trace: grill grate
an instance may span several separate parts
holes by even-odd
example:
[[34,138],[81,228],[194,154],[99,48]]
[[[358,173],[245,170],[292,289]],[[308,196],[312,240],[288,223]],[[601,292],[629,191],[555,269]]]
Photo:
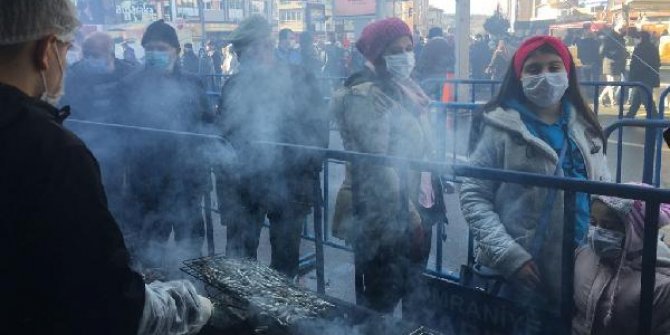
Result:
[[[182,270],[217,291],[211,298],[216,310],[224,310],[235,315],[235,319],[242,320],[251,324],[250,334],[313,334],[317,333],[342,334],[438,335],[440,333],[422,326],[413,325],[391,317],[384,317],[368,310],[333,298],[323,298],[305,289],[299,288],[278,272],[251,260],[228,258],[222,254],[185,261]],[[223,330],[230,317],[217,320],[210,320],[210,325]]]
[[299,288],[292,284],[286,277],[275,271],[254,261],[228,258],[224,256],[219,256],[206,257],[184,262],[185,266],[182,270],[194,277],[219,290],[223,293],[245,301],[273,318],[283,326],[290,325],[301,319],[324,317],[335,311],[335,305],[308,291]]

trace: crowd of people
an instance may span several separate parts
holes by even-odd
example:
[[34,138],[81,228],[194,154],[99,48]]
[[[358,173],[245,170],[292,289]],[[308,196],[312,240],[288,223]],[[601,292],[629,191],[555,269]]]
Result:
[[[113,38],[101,31],[88,35],[82,45],[82,59],[67,67],[67,55],[79,23],[71,1],[0,0],[0,152],[6,159],[0,166],[1,251],[7,256],[1,281],[9,294],[4,302],[13,307],[1,316],[4,324],[21,333],[197,334],[212,314],[212,304],[187,280],[164,281],[146,277],[177,278],[166,269],[166,263],[199,257],[204,243],[203,194],[215,189],[222,224],[226,226],[226,256],[256,259],[263,222],[270,221],[271,267],[293,280],[297,276],[302,226],[314,206],[324,157],[316,152],[295,149],[300,146],[329,148],[329,122],[335,121],[345,150],[427,161],[437,158],[429,105],[439,88],[428,79],[445,79],[454,68],[453,43],[439,28],[431,29],[426,43],[419,48],[409,26],[398,18],[381,19],[366,25],[354,47],[363,59],[360,69],[350,74],[346,52],[332,35],[321,53],[309,33],[300,34],[298,49],[293,31],[281,30],[275,43],[270,23],[260,15],[246,18],[230,36],[225,51],[212,42],[196,55],[192,43],[181,44],[174,28],[161,20],[148,25],[141,41],[145,56],[138,62],[129,46],[123,60],[115,58]],[[478,75],[502,79],[499,92],[472,120],[468,157],[472,166],[610,182],[603,130],[580,90],[576,62],[564,41],[551,36],[535,36],[512,48],[501,40]],[[425,298],[421,279],[431,248],[433,225],[444,220],[443,183],[431,172],[363,162],[346,164],[345,177],[337,193],[332,233],[354,247],[356,304],[390,315],[401,300],[403,317],[411,319],[421,308]],[[556,310],[560,302],[564,206],[560,191],[466,177],[459,190],[462,211],[476,243],[476,262],[505,278],[499,296],[525,306]],[[630,334],[638,327],[632,315],[639,305],[641,252],[645,210],[644,202],[578,193],[575,205],[575,315],[572,326],[575,334]],[[653,334],[666,334],[669,328],[670,248],[659,242]],[[203,68],[218,74],[235,69],[221,84],[218,103],[210,104]],[[335,91],[328,107],[316,75],[347,76],[346,81],[328,88]],[[650,51],[649,37],[643,34],[633,54],[643,60]],[[613,77],[623,70],[604,45],[604,54]],[[194,134],[221,135],[227,142],[216,146]],[[670,228],[670,208],[661,207],[659,227]],[[478,36],[472,50],[490,49],[487,39]],[[289,144],[283,147],[270,146],[267,141]],[[649,63],[631,64],[631,71]],[[176,246],[167,249],[171,234]],[[65,121],[70,114],[79,122]]]
[[[575,55],[579,61],[577,70],[580,74],[580,80],[586,82],[598,82],[602,81],[613,82],[625,81],[642,83],[651,89],[654,98],[651,102],[645,99],[643,88],[633,87],[629,95],[618,86],[604,86],[597,97],[599,104],[606,107],[618,105],[620,101],[619,92],[623,93],[622,101],[631,107],[625,116],[631,118],[635,117],[641,105],[652,115],[656,114],[655,100],[657,103],[660,93],[660,53],[658,44],[661,37],[668,35],[667,31],[661,34],[627,27],[624,20],[617,20],[613,26],[594,31],[590,23],[585,23],[582,30],[569,30],[562,40],[567,46],[576,48]],[[521,39],[515,36],[492,37],[488,35],[477,35],[470,47],[471,78],[476,79],[487,79],[501,81],[517,46],[521,43]]]

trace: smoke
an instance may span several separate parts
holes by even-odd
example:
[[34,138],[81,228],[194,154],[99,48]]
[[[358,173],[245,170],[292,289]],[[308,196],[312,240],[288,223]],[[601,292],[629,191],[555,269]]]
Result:
[[[203,244],[202,194],[212,189],[211,167],[215,175],[217,199],[223,222],[228,225],[227,253],[255,259],[258,242],[258,233],[245,227],[260,226],[268,215],[273,220],[284,215],[301,226],[312,207],[315,175],[321,170],[322,157],[311,153],[266,145],[257,142],[275,142],[327,147],[329,138],[327,109],[315,78],[300,70],[278,65],[269,68],[245,63],[243,57],[238,73],[226,82],[216,113],[205,95],[204,88],[196,85],[192,78],[170,76],[140,70],[108,86],[102,95],[112,99],[106,107],[97,107],[86,103],[98,98],[99,84],[86,87],[92,94],[69,99],[75,119],[87,119],[89,107],[105,118],[93,120],[132,126],[128,128],[66,122],[66,126],[81,135],[100,163],[111,209],[119,224],[140,270],[169,267],[166,276],[177,276],[176,268],[183,259],[200,257]],[[399,207],[400,200],[389,192],[388,176],[394,168],[376,167],[377,174],[363,181],[370,195],[386,201],[358,221],[372,221],[394,215],[384,208]],[[390,254],[409,246],[409,241],[398,238],[405,226],[367,232],[371,244],[364,247],[365,253],[375,254],[383,247]],[[271,242],[284,247],[273,248],[273,266],[291,277],[293,257],[289,243],[301,232],[284,230],[279,237],[271,235]],[[390,261],[388,281],[378,288],[418,286],[414,278],[403,278],[410,259],[397,255]],[[370,325],[351,328],[344,321],[309,324],[316,334],[368,334]],[[423,150],[413,136],[386,153],[411,156]],[[404,117],[392,126],[401,133],[417,126]],[[225,141],[188,134],[222,135]],[[417,175],[411,173],[408,184],[418,186]],[[420,221],[419,213],[412,208],[410,220]],[[166,244],[172,235],[174,246]],[[357,136],[376,135],[363,132]],[[77,76],[70,80],[86,80]]]
[[309,75],[302,69],[285,66],[277,63],[272,66],[258,63],[242,54],[240,61],[239,71],[224,84],[219,109],[217,127],[240,155],[237,167],[231,171],[222,169],[217,176],[221,212],[228,227],[227,255],[255,258],[260,227],[266,215],[271,222],[272,266],[290,277],[297,275],[298,258],[301,226],[311,209],[313,201],[313,185],[316,174],[321,168],[321,158],[314,154],[260,143],[273,142],[326,147],[328,142],[328,124],[326,108],[315,78]]
[[[202,209],[202,195],[212,188],[210,168],[215,164],[221,166],[236,161],[235,153],[228,143],[213,136],[197,136],[197,134],[217,134],[213,123],[213,111],[198,78],[184,75],[170,76],[138,69],[133,73],[124,77],[109,74],[105,77],[81,71],[73,71],[68,80],[73,91],[67,91],[64,101],[72,106],[73,118],[114,124],[118,126],[66,121],[65,125],[81,136],[99,162],[110,209],[121,228],[138,270],[162,268],[169,276],[177,276],[180,261],[201,256],[204,232]],[[174,247],[166,248],[167,243],[172,237],[176,243]]]

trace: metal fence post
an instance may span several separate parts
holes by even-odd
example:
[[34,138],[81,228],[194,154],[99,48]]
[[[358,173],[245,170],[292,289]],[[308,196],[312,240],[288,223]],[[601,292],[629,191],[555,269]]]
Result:
[[[656,150],[656,157],[654,185],[659,188],[661,184],[661,169],[662,159],[663,137],[662,135],[663,131],[657,131]],[[659,114],[658,119],[663,120],[664,119],[665,109],[665,101],[669,94],[670,96],[670,86],[661,93],[659,100],[658,112]]]
[[600,86],[598,84],[594,84],[596,85],[593,85],[594,89],[594,112],[597,116],[598,115],[599,105],[599,91]]
[[447,124],[447,116],[448,110],[446,104],[438,103],[437,122],[437,155],[439,161],[446,161],[447,130],[446,132]]
[[[621,184],[622,174],[622,166],[623,144],[623,129],[618,131],[617,140],[617,159],[616,182]],[[624,101],[623,90],[620,90],[618,98],[619,103],[618,114],[618,119],[623,119],[623,105]]]
[[576,193],[573,191],[564,191],[564,220],[562,246],[561,283],[561,317],[565,330],[562,332],[567,335],[571,334],[571,329],[573,313],[574,277],[574,260],[575,238],[576,212]]
[[[655,127],[645,127],[645,134],[644,157],[643,174],[642,179],[644,183],[653,184],[655,161],[655,147],[657,128]],[[640,85],[637,89],[645,93],[646,96],[647,106],[653,105],[653,96],[650,88],[644,85]],[[647,110],[646,120],[650,120],[654,119],[653,110]]]
[[438,222],[437,225],[436,247],[435,268],[436,272],[441,273],[442,273],[443,251],[443,243],[442,238],[443,234],[444,226],[443,222]]
[[323,220],[321,208],[322,202],[322,196],[319,172],[315,170],[313,179],[314,185],[314,228],[315,240],[316,262],[317,288],[317,292],[320,294],[325,294],[325,279],[324,270],[325,266],[324,262],[323,233]]
[[359,255],[357,255],[357,243],[361,243],[357,239],[360,229],[360,219],[364,213],[364,209],[360,197],[360,178],[359,174],[360,168],[360,164],[355,160],[349,162],[351,170],[352,211],[354,224],[352,228],[354,237],[352,243],[354,254],[354,261],[355,297],[357,305],[362,305],[365,300],[363,293],[364,286],[363,275],[360,268],[359,259]]
[[324,221],[323,219],[324,225],[323,223],[324,229],[324,239],[325,241],[329,240],[330,229],[329,228],[329,205],[328,201],[329,193],[329,163],[327,159],[324,159],[323,166],[323,213]]
[[647,201],[645,211],[645,223],[644,227],[642,265],[641,286],[641,290],[639,312],[639,329],[638,334],[651,334],[653,315],[653,306],[656,270],[658,234],[658,223],[660,203]]
[[215,249],[213,233],[212,207],[211,200],[211,193],[215,188],[212,182],[212,170],[208,168],[207,173],[208,182],[207,185],[209,186],[204,194],[204,207],[205,221],[204,221],[207,239],[208,255],[212,257],[215,253]]

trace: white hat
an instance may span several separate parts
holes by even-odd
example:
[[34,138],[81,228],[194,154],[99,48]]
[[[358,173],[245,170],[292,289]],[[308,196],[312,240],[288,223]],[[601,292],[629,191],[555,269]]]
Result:
[[0,0],[0,45],[8,45],[22,43],[39,39],[52,34],[57,36],[59,39],[67,41],[73,39],[74,34],[79,25],[75,8],[70,0]]

